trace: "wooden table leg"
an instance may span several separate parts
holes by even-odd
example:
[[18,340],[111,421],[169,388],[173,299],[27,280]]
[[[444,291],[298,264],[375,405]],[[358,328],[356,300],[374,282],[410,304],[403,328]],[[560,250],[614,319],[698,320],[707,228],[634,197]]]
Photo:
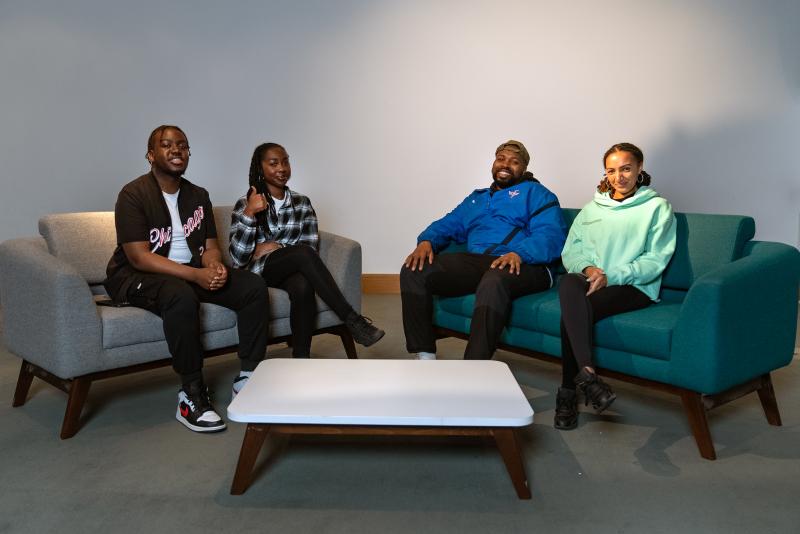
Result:
[[521,499],[531,499],[531,494],[526,475],[520,449],[517,440],[514,430],[511,428],[495,428],[492,431],[496,444],[499,450],[518,496]]
[[240,495],[244,493],[250,484],[250,478],[253,467],[267,435],[269,430],[269,426],[264,424],[249,423],[246,429],[235,474],[230,491],[231,495]]

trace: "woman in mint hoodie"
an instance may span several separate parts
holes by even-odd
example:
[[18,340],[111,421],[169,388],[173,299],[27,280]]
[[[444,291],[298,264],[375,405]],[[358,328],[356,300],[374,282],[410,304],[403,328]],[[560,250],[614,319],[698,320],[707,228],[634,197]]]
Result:
[[662,275],[675,249],[676,225],[671,205],[650,187],[651,176],[643,170],[643,155],[640,149],[629,143],[619,143],[608,149],[603,158],[605,174],[592,200],[580,211],[571,227],[562,254],[563,264],[568,273],[562,277],[559,288],[561,309],[562,385],[558,391],[554,423],[556,428],[566,430],[577,427],[578,415],[576,387],[583,392],[587,406],[590,401],[599,414],[617,398],[610,387],[596,374],[592,360],[592,339],[594,323],[609,316],[646,307],[658,299]]

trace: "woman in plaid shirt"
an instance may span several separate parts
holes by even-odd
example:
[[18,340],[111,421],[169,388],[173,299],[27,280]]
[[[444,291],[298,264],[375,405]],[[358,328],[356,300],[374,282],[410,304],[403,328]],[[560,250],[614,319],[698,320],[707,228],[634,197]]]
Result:
[[384,332],[372,325],[369,320],[356,313],[346,300],[318,253],[319,241],[317,217],[308,197],[291,190],[286,185],[291,176],[289,157],[285,149],[276,143],[265,143],[256,147],[252,157],[249,176],[250,189],[246,195],[238,200],[232,213],[230,236],[230,252],[234,267],[246,269],[261,274],[269,287],[279,288],[288,292],[291,303],[290,319],[294,357],[309,357],[316,310],[315,292],[343,320],[357,342],[368,347],[383,337]]

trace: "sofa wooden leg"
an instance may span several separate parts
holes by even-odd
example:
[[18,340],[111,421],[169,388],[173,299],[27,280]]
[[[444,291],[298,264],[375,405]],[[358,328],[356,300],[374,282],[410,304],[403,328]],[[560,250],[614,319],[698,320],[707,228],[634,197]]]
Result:
[[711,460],[716,460],[716,455],[714,445],[711,436],[706,413],[706,409],[703,403],[701,394],[693,391],[683,390],[681,393],[681,399],[700,453],[703,458]]
[[760,401],[766,417],[770,425],[778,426],[782,426],[782,423],[773,386],[771,379],[771,375],[768,373],[762,376],[762,385],[757,390]]
[[336,327],[336,331],[337,335],[341,338],[346,354],[349,359],[357,359],[358,357],[354,341],[350,332],[344,325],[340,325]]
[[34,375],[32,372],[32,366],[27,361],[22,360],[18,379],[12,403],[12,407],[18,407],[23,405],[26,401]]
[[79,377],[71,380],[70,383],[68,400],[60,435],[61,439],[67,439],[73,437],[78,431],[80,427],[80,417],[91,383],[91,378]]

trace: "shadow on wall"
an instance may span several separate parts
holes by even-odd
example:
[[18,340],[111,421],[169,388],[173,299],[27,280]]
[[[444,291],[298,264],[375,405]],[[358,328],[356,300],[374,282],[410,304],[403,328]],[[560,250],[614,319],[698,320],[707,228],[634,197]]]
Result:
[[797,142],[800,137],[800,103],[779,114],[734,120],[704,128],[673,127],[666,138],[648,149],[645,166],[653,176],[653,186],[671,202],[676,211],[685,212],[739,214],[752,216],[756,222],[756,239],[782,242],[796,246],[800,245],[800,161],[797,157]]

